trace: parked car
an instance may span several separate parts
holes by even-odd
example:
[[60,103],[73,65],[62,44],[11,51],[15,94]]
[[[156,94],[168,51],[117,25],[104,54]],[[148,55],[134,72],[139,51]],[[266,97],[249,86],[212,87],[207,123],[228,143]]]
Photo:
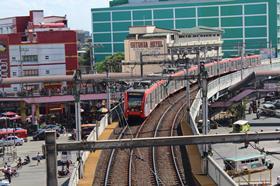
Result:
[[[45,131],[49,131],[48,130],[42,129],[40,130],[38,130],[33,136],[33,140],[35,141],[40,140],[44,140],[45,138]],[[60,135],[59,132],[56,131],[56,133],[57,139]]]
[[49,124],[47,125],[41,129],[39,130],[55,130],[60,133],[61,133],[61,125]]
[[1,148],[3,146],[11,146],[14,144],[10,141],[2,140],[0,140],[0,144]]
[[0,181],[0,186],[10,186],[10,184],[8,180],[6,179],[4,179]]
[[276,109],[275,104],[274,106],[273,102],[266,102],[263,104],[263,108],[268,109],[272,109],[272,110]]
[[274,103],[274,105],[276,109],[280,109],[280,100],[276,100]]
[[[210,129],[217,129],[218,127],[218,123],[212,120],[208,120],[208,127],[209,125],[208,130],[209,133]],[[200,133],[202,133],[203,129],[203,120],[199,120],[197,123],[197,127]]]
[[277,176],[277,185],[280,185],[280,176]]
[[16,146],[23,145],[24,141],[25,140],[16,136],[8,136],[8,137],[4,139],[5,144],[6,146],[13,145],[15,144]]

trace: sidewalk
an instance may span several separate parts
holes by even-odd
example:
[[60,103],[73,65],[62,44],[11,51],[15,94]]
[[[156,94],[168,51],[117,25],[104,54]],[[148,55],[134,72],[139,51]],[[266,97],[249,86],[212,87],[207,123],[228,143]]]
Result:
[[[80,179],[78,185],[81,186],[85,186],[92,185],[93,183],[96,170],[99,158],[100,158],[102,151],[103,150],[97,150],[94,152],[90,153],[90,154],[86,162],[85,161],[84,171],[84,175],[83,179]],[[109,139],[114,130],[118,125],[118,123],[114,122],[107,127],[99,138],[100,140],[104,140]]]
[[253,126],[279,126],[280,122],[280,118],[264,116],[261,115],[259,119],[257,119],[256,114],[257,113],[253,113],[251,114],[246,114],[246,120],[249,121],[250,125]]

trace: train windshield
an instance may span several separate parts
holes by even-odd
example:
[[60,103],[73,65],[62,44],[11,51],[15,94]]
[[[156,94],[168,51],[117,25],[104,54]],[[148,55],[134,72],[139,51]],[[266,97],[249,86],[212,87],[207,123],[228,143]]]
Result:
[[143,96],[143,93],[129,93],[128,96],[128,105],[130,109],[134,109],[139,110],[141,109],[141,105]]

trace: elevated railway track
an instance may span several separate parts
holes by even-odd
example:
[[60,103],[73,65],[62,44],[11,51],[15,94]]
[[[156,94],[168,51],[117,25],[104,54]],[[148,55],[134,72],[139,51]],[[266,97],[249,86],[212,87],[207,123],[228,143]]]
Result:
[[[94,184],[103,185],[186,185],[187,183],[179,146],[172,147],[160,147],[146,148],[105,150],[102,155],[99,161],[97,171],[95,177]],[[163,101],[141,125],[130,126],[126,126],[123,128],[116,129],[115,134],[120,134],[112,136],[112,138],[119,139],[124,139],[150,137],[169,136],[177,135],[177,126],[184,115],[186,110],[185,111],[186,100],[185,91],[180,91]],[[198,90],[197,84],[191,87],[191,100],[194,98]]]

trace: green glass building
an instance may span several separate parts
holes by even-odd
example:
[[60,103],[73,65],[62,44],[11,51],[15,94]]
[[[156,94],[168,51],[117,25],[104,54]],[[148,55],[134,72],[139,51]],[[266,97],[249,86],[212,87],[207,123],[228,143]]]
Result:
[[161,28],[173,29],[188,28],[199,26],[203,26],[220,28],[224,30],[223,39],[224,39],[223,50],[225,56],[233,55],[237,55],[240,47],[244,42],[246,47],[246,53],[259,53],[261,48],[269,48],[270,41],[273,47],[280,55],[280,0],[191,0],[128,0],[115,0],[110,3],[111,7],[107,8],[91,9],[92,17],[93,43],[102,46],[94,49],[94,53],[96,61],[100,61],[107,56],[115,53],[124,51],[124,47],[123,42],[128,34],[128,29],[130,26],[151,25]]

